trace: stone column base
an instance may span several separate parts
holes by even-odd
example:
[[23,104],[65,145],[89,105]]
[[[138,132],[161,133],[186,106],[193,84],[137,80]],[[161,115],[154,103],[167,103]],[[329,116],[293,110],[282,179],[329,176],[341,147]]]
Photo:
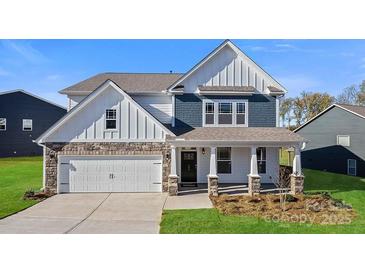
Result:
[[292,174],[290,177],[291,193],[292,195],[301,194],[303,193],[304,187],[304,176],[300,175],[299,176],[297,175]]
[[208,175],[208,195],[211,196],[218,196],[218,176],[216,175]]
[[180,178],[176,175],[169,175],[168,180],[168,192],[169,196],[176,196],[178,192],[178,180]]
[[255,195],[260,194],[261,181],[261,177],[258,175],[248,175],[248,194],[251,196]]

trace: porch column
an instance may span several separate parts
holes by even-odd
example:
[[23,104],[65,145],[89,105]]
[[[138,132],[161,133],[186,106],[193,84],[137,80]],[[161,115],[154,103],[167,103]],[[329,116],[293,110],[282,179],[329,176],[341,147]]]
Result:
[[258,174],[257,160],[257,156],[256,152],[257,148],[256,146],[252,146],[251,149],[250,172],[250,174],[248,176],[248,194],[251,196],[255,195],[260,193],[261,182],[261,178]]
[[304,177],[302,173],[301,160],[301,150],[299,145],[295,147],[295,155],[293,159],[293,173],[292,173],[290,178],[291,190],[291,194],[295,194],[294,195],[303,193],[304,185]]
[[216,164],[216,147],[211,147],[210,150],[210,172],[208,175],[208,194],[214,196],[218,196],[218,180]]
[[178,180],[179,178],[176,171],[177,170],[176,166],[177,166],[176,152],[176,148],[175,146],[171,146],[171,164],[170,174],[168,178],[168,192],[170,196],[175,196],[177,195],[178,187]]

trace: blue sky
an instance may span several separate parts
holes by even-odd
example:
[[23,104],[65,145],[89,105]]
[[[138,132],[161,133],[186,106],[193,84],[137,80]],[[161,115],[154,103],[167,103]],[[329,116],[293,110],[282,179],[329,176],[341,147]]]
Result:
[[[175,72],[185,72],[193,66],[220,44],[224,40],[0,40],[0,91],[20,88],[66,106],[65,96],[58,94],[59,90],[100,72],[167,72],[171,70]],[[309,91],[326,91],[333,95],[338,94],[343,88],[352,84],[359,84],[365,77],[365,40],[231,40],[289,90],[289,96],[295,96],[304,90]]]

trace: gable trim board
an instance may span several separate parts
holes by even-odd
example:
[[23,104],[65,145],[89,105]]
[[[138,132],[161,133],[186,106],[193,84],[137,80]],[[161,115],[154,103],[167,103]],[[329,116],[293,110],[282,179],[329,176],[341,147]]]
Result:
[[[39,143],[38,144],[47,142],[47,138],[64,124],[77,113],[85,107],[110,86],[127,98],[136,108],[148,117],[162,129],[165,133],[170,135],[175,136],[176,135],[167,128],[159,121],[147,111],[142,107],[131,97],[112,81],[108,80],[102,84],[94,91],[91,93],[75,107],[68,112],[64,117],[55,124],[48,130],[38,138],[35,142]],[[108,141],[115,141],[113,138]],[[137,142],[140,142],[140,140],[136,139]],[[85,140],[81,140],[84,142]],[[105,142],[106,140],[102,140]]]
[[353,114],[357,116],[365,119],[365,116],[361,115],[360,114],[350,110],[345,107],[342,106],[338,104],[333,104],[309,120],[305,123],[294,130],[295,133],[310,123],[324,114],[330,110],[335,107],[337,107],[348,112]]
[[173,88],[174,88],[190,76],[211,59],[226,46],[228,46],[238,55],[245,59],[247,59],[251,62],[266,76],[271,79],[286,93],[287,91],[285,87],[283,86],[268,73],[254,61],[249,57],[240,49],[236,46],[229,40],[225,40],[225,41],[209,54],[198,63],[191,69],[187,72],[185,74],[169,87],[167,89],[168,92],[175,93],[181,93],[181,91],[174,91]]
[[67,110],[67,108],[58,104],[52,102],[46,99],[45,99],[33,94],[21,89],[15,89],[17,90],[13,90],[2,92],[0,92],[0,96],[3,95],[19,92],[20,92],[27,95],[35,98],[50,104],[63,109],[66,110]]

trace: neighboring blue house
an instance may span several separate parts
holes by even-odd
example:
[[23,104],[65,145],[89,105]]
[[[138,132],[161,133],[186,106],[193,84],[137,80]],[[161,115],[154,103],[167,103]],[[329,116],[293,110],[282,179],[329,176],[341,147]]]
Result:
[[340,104],[334,104],[294,131],[299,134],[309,141],[302,153],[302,164],[304,168],[314,169],[357,176],[365,177],[365,107],[359,106]]
[[55,192],[167,192],[175,196],[184,185],[208,184],[208,194],[217,195],[219,185],[229,184],[248,185],[248,193],[253,194],[259,193],[261,185],[272,183],[279,175],[279,148],[295,147],[292,181],[292,194],[303,191],[303,177],[301,173],[300,152],[304,139],[299,135],[279,126],[279,98],[286,93],[286,89],[230,41],[226,40],[201,61],[184,74],[164,73],[102,73],[63,89],[60,93],[68,96],[70,110],[67,115],[38,138],[37,142],[46,147],[45,158],[45,189]]
[[43,150],[37,143],[32,141],[36,139],[66,113],[66,109],[22,90],[16,90],[0,93],[0,157],[26,156],[41,155]]

